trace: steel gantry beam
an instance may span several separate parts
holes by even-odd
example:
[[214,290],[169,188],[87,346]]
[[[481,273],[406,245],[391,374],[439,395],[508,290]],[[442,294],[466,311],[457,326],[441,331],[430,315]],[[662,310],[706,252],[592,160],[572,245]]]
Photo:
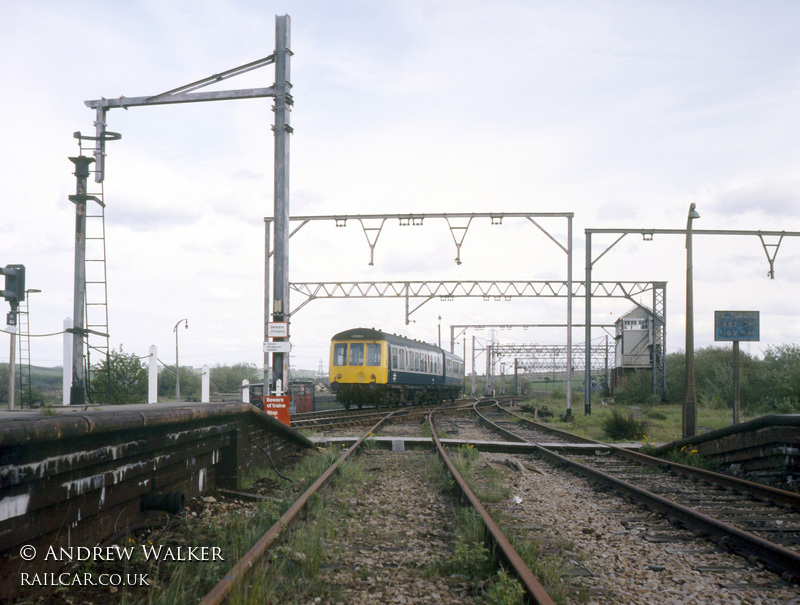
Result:
[[[510,357],[518,361],[518,366],[530,372],[548,371],[563,372],[567,371],[567,347],[560,345],[519,344],[493,344],[491,348],[492,354],[498,362],[505,357]],[[606,370],[610,352],[613,356],[614,347],[606,343],[590,345],[587,349],[584,345],[573,345],[573,358],[582,360],[572,369],[585,370],[584,363],[586,358],[583,354],[588,350],[590,363],[589,368],[595,370]]]
[[[526,373],[562,372],[566,375],[570,375],[569,369],[584,370],[582,362],[573,367],[567,359],[585,360],[584,352],[588,349],[583,345],[573,345],[570,351],[565,345],[509,344],[489,343],[477,350],[486,352],[486,375],[485,392],[487,396],[495,395],[495,366],[499,364],[501,369],[500,377],[505,375],[501,368],[507,364],[502,359],[511,358],[515,373],[515,391],[517,386],[516,375],[521,368]],[[602,344],[590,345],[589,350],[591,363],[590,370],[603,371],[607,381],[609,366],[609,355],[613,355],[614,347],[606,341]],[[591,381],[585,388],[591,389]],[[502,384],[500,394],[504,394]]]
[[[545,323],[547,324],[538,323],[536,324],[450,324],[450,352],[454,354],[454,348],[456,339],[465,334],[468,329],[480,330],[489,329],[509,330],[520,328],[527,330],[531,328],[565,328],[566,324]],[[596,324],[592,327],[610,328],[614,329],[614,324]],[[584,324],[573,324],[572,328],[583,328]]]
[[[450,352],[454,353],[456,339],[465,335],[463,342],[464,348],[464,359],[466,360],[466,333],[468,329],[479,330],[491,329],[508,330],[520,328],[527,330],[531,328],[555,328],[562,329],[566,327],[565,324],[541,323],[535,324],[454,324],[450,325]],[[573,370],[572,364],[573,359],[582,359],[583,348],[572,348],[572,352],[577,352],[581,354],[578,358],[568,355],[570,364],[566,360],[566,347],[564,347],[565,355],[565,372],[568,365]],[[472,365],[471,370],[473,381],[473,387],[472,392],[474,396],[474,387],[476,338],[473,334],[472,357]],[[593,327],[603,328],[607,333],[606,340],[609,334],[613,337],[613,333],[609,333],[609,328],[613,329],[615,324],[595,324]],[[574,324],[572,328],[579,328],[584,327],[582,324]],[[486,350],[485,348],[480,348],[480,352]],[[580,366],[576,369],[580,370]]]
[[[591,228],[585,230],[586,243],[585,280],[584,296],[586,301],[585,313],[586,338],[589,342],[591,335],[591,300],[594,295],[594,288],[589,288],[587,284],[593,284],[592,277],[593,265],[629,234],[640,234],[644,241],[652,241],[655,235],[678,235],[686,237],[689,229],[643,229]],[[654,350],[653,361],[653,389],[660,387],[663,393],[666,389],[666,375],[665,366],[666,350],[665,345],[666,319],[666,293],[654,291],[652,316],[654,334],[663,344],[662,348]],[[774,280],[774,265],[778,250],[784,238],[800,236],[800,232],[753,230],[720,230],[692,229],[692,235],[757,236],[759,239],[769,264],[768,276]],[[619,236],[599,254],[594,258],[592,250],[592,238],[593,234],[614,234]],[[584,395],[585,399],[585,414],[591,414],[591,393],[587,390]],[[663,367],[663,375],[656,373]],[[586,380],[590,380],[587,369]],[[665,320],[660,322],[659,317]],[[590,365],[587,359],[586,366]]]
[[[505,219],[516,218],[523,218],[529,221],[566,254],[571,257],[571,221],[573,213],[491,212],[489,213],[404,213],[382,214],[346,214],[303,216],[291,217],[291,221],[299,224],[291,232],[290,237],[294,235],[310,222],[323,221],[334,222],[336,227],[346,227],[348,223],[358,223],[364,234],[370,251],[369,266],[374,265],[374,253],[379,238],[388,220],[397,220],[400,226],[422,226],[427,219],[444,219],[447,224],[456,248],[455,263],[461,265],[460,252],[469,228],[474,219],[488,218],[492,225],[501,225]],[[536,220],[542,218],[566,218],[570,221],[567,246],[565,246]]]
[[[563,296],[567,298],[567,343],[571,346],[572,332],[572,300],[573,296],[572,277],[572,227],[573,213],[521,212],[491,212],[487,213],[408,213],[386,214],[300,216],[289,218],[293,222],[300,224],[289,233],[290,238],[311,221],[332,221],[338,227],[346,227],[348,222],[357,222],[363,230],[370,252],[369,265],[374,265],[374,253],[379,238],[388,220],[396,219],[400,226],[422,226],[427,219],[443,219],[447,224],[456,248],[455,263],[461,265],[461,249],[469,228],[475,219],[489,219],[492,225],[501,225],[505,219],[515,218],[527,220],[537,228],[567,256],[567,280],[557,287],[564,290]],[[311,284],[291,284],[290,288],[306,296],[306,300],[295,311],[315,298],[334,298],[388,296],[406,297],[406,325],[410,315],[429,300],[438,296],[446,300],[463,296],[481,296],[488,299],[509,299],[514,296],[540,296],[545,294],[532,294],[528,291],[535,282],[441,282],[436,287],[427,282],[332,282],[324,283],[319,282]],[[567,222],[567,241],[565,245],[539,223],[541,218],[565,218]],[[425,298],[415,309],[409,309],[409,298]],[[465,293],[460,285],[453,285],[451,291],[445,284],[472,284]],[[571,410],[571,391],[567,396],[567,408]],[[517,283],[522,290],[516,293]],[[550,296],[561,296],[554,291]],[[273,219],[265,218],[267,224]],[[272,255],[268,250],[267,259]]]
[[[567,297],[570,292],[569,283],[562,281],[486,280],[482,281],[382,281],[360,282],[291,282],[290,288],[306,298],[292,310],[294,314],[313,300],[329,298],[404,298],[406,302],[405,324],[413,313],[432,299],[451,300],[468,297],[480,297],[488,301],[509,301],[515,298]],[[608,281],[591,283],[592,295],[611,298],[625,298],[640,306],[634,297],[662,286],[663,282],[646,282],[642,281],[620,282]],[[572,296],[585,296],[585,283],[574,282],[571,291]],[[411,299],[423,299],[418,305],[411,308]]]

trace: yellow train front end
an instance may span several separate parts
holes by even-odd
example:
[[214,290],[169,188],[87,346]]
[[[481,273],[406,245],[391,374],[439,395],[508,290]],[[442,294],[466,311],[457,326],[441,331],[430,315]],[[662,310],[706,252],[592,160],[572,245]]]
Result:
[[376,330],[364,329],[354,329],[338,334],[332,338],[329,365],[329,379],[331,387],[336,394],[338,400],[347,408],[354,404],[360,408],[365,404],[380,405],[388,376],[388,347],[382,333]]

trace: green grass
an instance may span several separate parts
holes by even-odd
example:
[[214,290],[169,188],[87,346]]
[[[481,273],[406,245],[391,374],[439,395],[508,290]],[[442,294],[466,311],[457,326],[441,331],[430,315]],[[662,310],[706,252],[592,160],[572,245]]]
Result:
[[[560,418],[566,414],[566,404],[564,400],[559,401],[551,399],[543,400],[536,399],[520,403],[533,405],[538,408],[545,404],[556,416],[550,420],[549,426],[569,431],[579,435],[602,441],[610,442],[603,429],[603,423],[612,416],[614,409],[626,417],[630,410],[629,406],[601,405],[593,402],[590,415],[585,415],[583,401],[577,402],[573,399],[572,408],[573,422],[565,423]],[[648,441],[664,443],[682,439],[681,404],[667,404],[651,406],[640,406],[642,419],[647,421],[647,433]],[[698,421],[698,432],[720,428],[733,424],[730,410],[724,410],[701,406],[697,409]]]

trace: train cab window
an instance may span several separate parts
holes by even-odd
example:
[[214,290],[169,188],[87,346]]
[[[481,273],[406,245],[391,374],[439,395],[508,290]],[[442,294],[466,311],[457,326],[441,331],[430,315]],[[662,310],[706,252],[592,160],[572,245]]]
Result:
[[366,366],[381,366],[381,344],[369,343],[366,345],[367,349]]
[[334,366],[346,366],[347,350],[347,343],[335,343],[334,346],[334,360],[333,362]]
[[364,363],[364,343],[352,343],[350,345],[349,366],[362,366]]

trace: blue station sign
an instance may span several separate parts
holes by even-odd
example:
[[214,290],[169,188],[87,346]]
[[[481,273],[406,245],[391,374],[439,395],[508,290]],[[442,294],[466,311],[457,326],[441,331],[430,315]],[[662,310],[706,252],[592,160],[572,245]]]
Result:
[[715,311],[715,341],[760,341],[760,324],[758,311]]

